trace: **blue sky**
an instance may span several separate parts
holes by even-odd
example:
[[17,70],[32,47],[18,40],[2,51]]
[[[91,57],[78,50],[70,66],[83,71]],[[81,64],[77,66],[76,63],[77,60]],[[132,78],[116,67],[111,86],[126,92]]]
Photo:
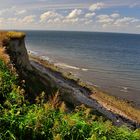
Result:
[[140,33],[140,0],[83,0],[21,0],[23,1],[17,0],[1,0],[0,9],[0,29],[25,29],[48,30],[68,30],[89,31],[93,31],[114,32]]

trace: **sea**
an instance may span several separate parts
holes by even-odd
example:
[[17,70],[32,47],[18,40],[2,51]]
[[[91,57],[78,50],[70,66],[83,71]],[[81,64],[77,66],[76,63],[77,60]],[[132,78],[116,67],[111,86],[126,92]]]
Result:
[[79,78],[91,85],[93,85],[96,87],[109,94],[129,101],[140,107],[140,34],[131,34],[115,33],[93,32],[88,32],[66,31],[26,31],[26,45],[28,52],[49,61],[53,63],[57,66],[69,72],[73,73],[74,76]]

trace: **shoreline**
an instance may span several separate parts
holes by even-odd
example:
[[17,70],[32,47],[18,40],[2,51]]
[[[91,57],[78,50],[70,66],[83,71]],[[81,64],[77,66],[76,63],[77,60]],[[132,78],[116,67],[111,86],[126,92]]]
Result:
[[[49,56],[42,55],[34,51],[28,50],[29,55],[31,55],[39,58],[46,61],[48,63],[53,65],[57,69],[61,72],[67,75],[67,74],[72,76],[71,77],[75,80],[79,80],[86,84],[87,86],[87,84],[91,86],[96,88],[102,92],[106,93],[107,95],[112,96],[119,99],[124,101],[139,109],[140,109],[139,96],[137,89],[130,89],[132,88],[128,86],[130,85],[123,85],[119,83],[115,83],[115,82],[108,79],[105,80],[102,76],[103,75],[99,75],[99,73],[91,73],[92,72],[93,70],[89,68],[76,65],[61,61],[61,59],[56,59],[52,56],[49,55]],[[97,71],[96,69],[95,67],[95,71]],[[90,77],[91,74],[93,75]],[[103,72],[103,69],[102,70]],[[109,82],[106,82],[107,81]],[[110,86],[111,85],[113,86]],[[133,94],[134,93],[136,94]]]
[[[116,115],[111,117],[113,122],[113,118],[117,123],[118,120],[118,124],[124,124],[122,123],[129,124],[133,124],[133,126],[139,127],[140,122],[140,118],[138,117],[140,113],[140,110],[134,107],[130,104],[125,101],[109,95],[101,91],[95,87],[88,85],[80,80],[81,79],[77,79],[70,73],[63,73],[58,67],[51,63],[46,60],[44,60],[41,58],[29,54],[31,63],[33,67],[37,68],[38,70],[45,69],[43,70],[48,72],[47,73],[51,74],[56,78],[55,80],[60,82],[61,84],[64,77],[66,84],[69,84],[66,86],[74,86],[74,88],[78,88],[85,89],[82,96],[86,96],[85,97],[81,97],[83,104],[85,101],[83,100],[89,100],[89,102],[95,101],[94,102],[93,109],[96,101],[97,105],[96,103],[96,108],[99,112],[101,111],[103,114],[108,117],[107,115],[111,116],[112,115]],[[89,103],[88,107],[92,107]],[[119,119],[115,120],[115,117]],[[79,95],[79,97],[75,97],[78,98],[82,95]],[[109,115],[108,113],[113,113]],[[105,110],[102,112],[102,109]],[[101,109],[101,110],[99,111],[98,109]],[[73,85],[70,84],[74,83],[73,84]],[[78,94],[76,95],[78,96]],[[62,81],[59,81],[60,80]]]
[[[115,97],[119,99],[124,100],[129,103],[133,106],[140,109],[139,94],[139,92],[137,88],[133,87],[130,86],[129,79],[128,82],[125,82],[118,77],[116,78],[110,77],[110,75],[106,75],[103,68],[101,70],[97,68],[92,69],[88,67],[84,66],[83,67],[80,63],[78,66],[75,62],[70,63],[67,60],[63,61],[62,58],[58,58],[50,54],[46,55],[38,53],[39,52],[28,50],[29,54],[33,55],[40,58],[41,59],[45,60],[50,63],[57,67],[61,72],[66,73],[71,73],[69,74],[73,75],[74,79],[82,79],[83,82],[95,87],[109,95]],[[103,74],[104,72],[104,76]],[[111,75],[112,77],[112,74]]]

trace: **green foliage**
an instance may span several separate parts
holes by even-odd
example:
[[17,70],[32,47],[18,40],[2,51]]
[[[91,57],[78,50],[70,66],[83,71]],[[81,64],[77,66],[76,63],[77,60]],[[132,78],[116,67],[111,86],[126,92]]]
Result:
[[11,73],[6,66],[3,61],[0,60],[0,94],[1,98],[5,97],[7,94],[11,92],[13,87],[16,83],[17,81],[16,76]]
[[101,117],[91,114],[89,109],[85,108],[84,106],[78,107],[72,113],[68,113],[64,112],[62,108],[55,108],[51,102],[45,103],[43,100],[44,93],[43,92],[42,97],[37,104],[31,104],[24,99],[24,90],[17,85],[18,81],[15,75],[11,73],[1,60],[0,62],[0,98],[5,100],[0,102],[0,140],[22,140],[26,139],[33,140],[73,140],[139,140],[140,138],[139,131],[137,130],[133,131],[125,127],[119,127],[113,126],[110,121],[105,120]]

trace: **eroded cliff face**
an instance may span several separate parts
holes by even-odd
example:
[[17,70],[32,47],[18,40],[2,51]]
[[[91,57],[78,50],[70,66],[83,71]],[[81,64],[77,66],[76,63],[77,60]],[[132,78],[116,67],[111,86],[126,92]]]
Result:
[[22,71],[22,74],[26,74],[26,71],[31,71],[33,70],[30,64],[27,52],[25,45],[24,36],[23,38],[17,39],[11,39],[6,46],[7,53],[9,54],[11,62],[20,74]]

